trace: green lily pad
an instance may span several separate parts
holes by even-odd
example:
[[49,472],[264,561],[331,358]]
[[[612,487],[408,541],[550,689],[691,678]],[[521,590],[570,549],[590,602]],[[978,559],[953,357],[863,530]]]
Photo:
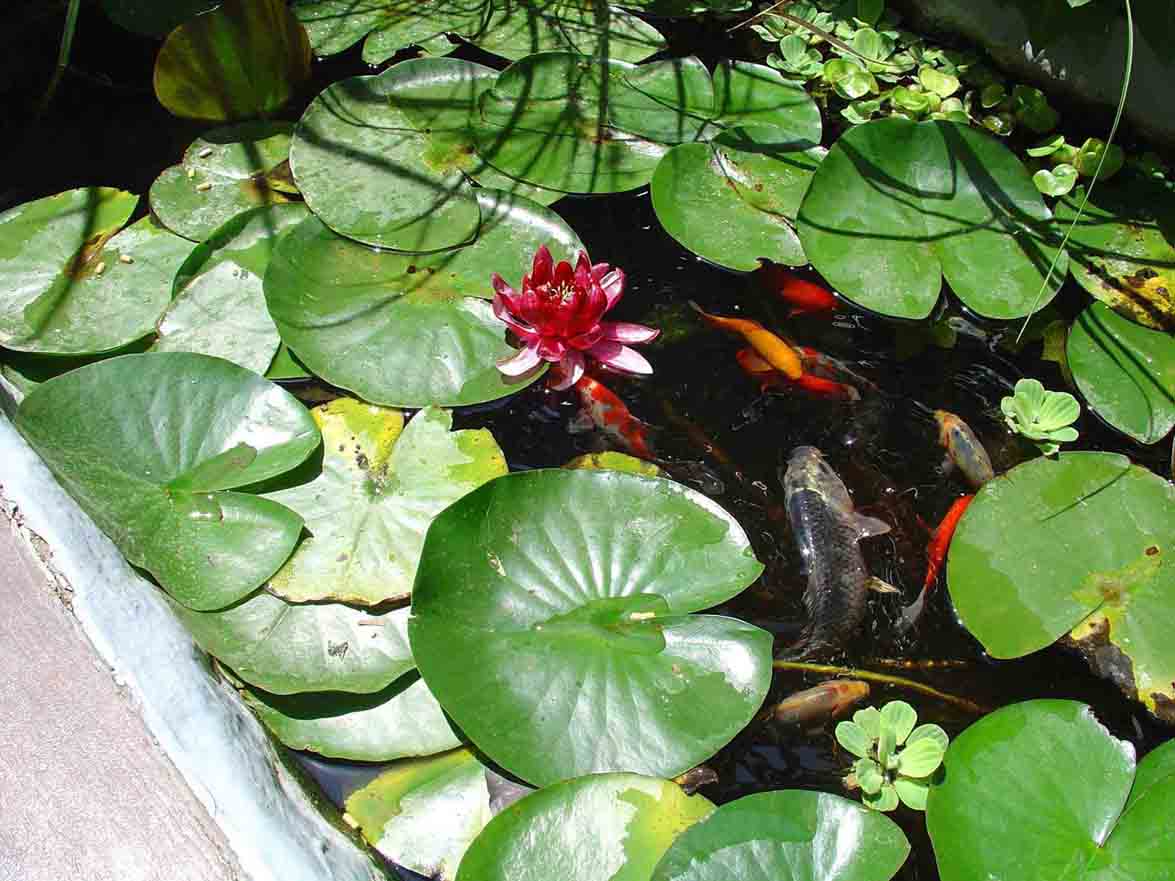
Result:
[[292,12],[306,29],[315,54],[321,57],[339,54],[366,38],[362,55],[368,64],[380,64],[400,49],[415,46],[443,54],[455,48],[444,35],[478,29],[488,10],[486,0],[293,0]]
[[1171,713],[1175,696],[1175,652],[1165,626],[1175,611],[1175,569],[1162,561],[1175,552],[1175,486],[1115,453],[1073,452],[1029,461],[986,483],[961,520],[951,544],[947,573],[951,596],[962,622],[995,658],[1016,658],[1048,646],[1065,635],[1124,654],[1125,686],[1151,710]]
[[388,761],[408,757],[433,755],[460,746],[460,740],[446,720],[440,706],[418,675],[409,672],[382,690],[369,694],[356,694],[336,691],[281,695],[252,690],[244,690],[244,699],[281,742],[293,749],[309,750],[328,757],[359,761]]
[[562,467],[573,470],[611,470],[651,477],[662,476],[662,471],[655,463],[643,460],[630,455],[614,451],[584,454],[576,457],[566,463]]
[[410,637],[419,668],[434,693],[467,736],[493,761],[534,785],[620,768],[673,776],[698,765],[726,743],[755,715],[765,695],[771,676],[771,636],[737,619],[689,614],[732,598],[763,571],[737,521],[707,498],[672,481],[614,472],[547,469],[499,477],[461,499],[432,521],[417,573]]
[[263,290],[263,276],[279,235],[309,215],[303,205],[293,203],[257,208],[237,215],[192,252],[175,276],[175,298],[158,323],[158,339],[153,350],[197,352],[219,357],[262,374],[267,372],[281,340],[267,308]]
[[725,127],[770,125],[780,131],[778,141],[791,143],[799,147],[816,146],[821,142],[822,126],[819,108],[803,88],[785,80],[779,72],[769,67],[744,61],[723,60],[714,68],[713,85],[715,97],[713,123]]
[[281,343],[269,367],[265,373],[266,378],[276,381],[300,380],[311,378],[311,373],[294,356],[285,343]]
[[750,0],[622,0],[614,5],[647,13],[650,15],[666,17],[685,17],[707,13],[727,14],[748,9],[752,5]]
[[219,128],[206,133],[187,148],[181,164],[166,169],[152,184],[150,198],[152,211],[165,226],[188,239],[201,242],[237,215],[256,207],[288,202],[288,196],[268,185],[267,176],[288,160],[292,127],[289,123],[258,122]]
[[1020,318],[1050,302],[1067,272],[1064,257],[1058,263],[1049,289],[1036,299],[1056,250],[1051,242],[1051,216],[1024,166],[1011,152],[981,131],[944,120],[919,123],[890,117],[850,128],[834,145],[816,173],[799,213],[798,230],[804,250],[817,270],[844,296],[861,306],[888,316],[914,319],[929,316],[938,299],[943,277],[968,308],[988,318]]
[[409,597],[428,526],[440,511],[487,480],[507,473],[505,458],[488,430],[451,431],[452,414],[432,407],[419,412],[406,426],[399,411],[380,408],[343,397],[312,411],[324,438],[322,473],[308,483],[266,495],[302,516],[311,535],[270,582],[269,590],[294,601],[334,599],[368,606]]
[[176,605],[172,606],[202,649],[222,661],[242,680],[273,695],[325,692],[381,693],[415,667],[405,631],[409,612],[406,608],[378,615],[340,603],[294,604],[261,590],[234,605],[219,611],[201,612]]
[[660,162],[652,180],[651,193],[656,216],[668,233],[686,248],[712,262],[735,270],[754,271],[762,258],[794,267],[808,262],[794,228],[797,211],[825,151],[820,147],[794,152],[778,145],[785,133],[775,128],[758,127],[724,132],[711,143],[684,144],[673,147]]
[[492,817],[485,766],[468,749],[458,749],[441,755],[398,762],[374,780],[348,797],[344,806],[348,815],[355,820],[364,836],[380,853],[397,864],[438,881],[454,881],[462,856]]
[[[1135,175],[1123,175],[1121,180],[1098,185],[1071,237],[1070,267],[1074,277],[1088,292],[1127,318],[1151,328],[1175,331],[1175,193],[1166,185]],[[1079,189],[1056,205],[1058,226],[1068,230],[1085,190]]]
[[163,37],[185,22],[216,7],[221,0],[172,0],[162,3],[157,0],[103,0],[102,5],[108,17],[119,26],[138,34],[150,37]]
[[14,351],[58,355],[88,355],[115,351],[151,333],[155,323],[171,299],[171,278],[190,250],[191,243],[163,229],[147,217],[117,232],[134,211],[138,197],[105,187],[73,190],[21,205],[0,214],[0,278],[4,282],[0,297],[0,344]]
[[524,198],[490,190],[477,191],[484,218],[478,240],[468,247],[439,254],[413,256],[382,253],[335,235],[315,217],[307,220],[282,239],[265,278],[266,299],[283,339],[315,374],[372,402],[390,406],[467,405],[500,398],[523,387],[507,383],[494,363],[516,351],[506,341],[504,324],[494,317],[486,299],[493,297],[489,279],[495,270],[511,277],[528,265],[539,244],[548,243],[558,259],[571,259],[582,246],[568,226],[552,212]]
[[169,34],[156,58],[154,80],[156,97],[170,113],[185,118],[224,121],[242,120],[265,115],[279,109],[292,98],[297,88],[310,77],[311,47],[305,31],[288,9],[284,0],[224,0],[214,9],[185,22]]
[[465,854],[457,876],[458,881],[579,881],[649,881],[657,862],[678,835],[713,811],[713,804],[699,795],[687,797],[675,783],[624,772],[584,777],[553,785],[525,797],[494,818]]
[[888,817],[846,799],[831,794],[794,790],[757,793],[724,805],[682,833],[663,856],[652,875],[652,881],[725,881],[756,878],[782,881],[890,881],[908,857],[910,846],[900,828]]
[[148,570],[178,602],[196,609],[219,609],[245,596],[276,571],[292,551],[302,527],[301,517],[275,502],[242,492],[226,492],[284,473],[304,461],[319,443],[319,435],[306,409],[288,393],[255,374],[220,359],[185,353],[151,353],[121,356],[78,369],[45,382],[23,401],[16,420],[19,428],[64,487],[133,564]]
[[1042,168],[1033,174],[1033,181],[1039,191],[1045,195],[1056,197],[1067,195],[1074,187],[1078,178],[1077,172],[1072,166],[1063,163],[1050,170]]
[[1104,303],[1094,303],[1085,309],[1075,322],[1069,334],[1066,349],[1067,363],[1079,390],[1092,409],[1114,428],[1143,443],[1157,443],[1175,427],[1175,337],[1168,333],[1143,327],[1110,310]]
[[926,819],[943,881],[973,881],[980,878],[1014,878],[1018,881],[1053,881],[1061,877],[1097,881],[1175,878],[1175,833],[1170,822],[1170,805],[1175,796],[1175,740],[1162,745],[1136,765],[1133,746],[1110,735],[1084,703],[1056,700],[1039,700],[1007,706],[973,724],[953,741],[946,755],[944,780],[930,790]]

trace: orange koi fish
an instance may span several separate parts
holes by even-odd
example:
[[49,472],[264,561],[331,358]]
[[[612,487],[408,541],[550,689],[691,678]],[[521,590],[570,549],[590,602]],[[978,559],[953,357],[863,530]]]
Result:
[[829,289],[815,282],[804,279],[776,264],[765,262],[759,272],[763,285],[791,306],[788,316],[830,314],[838,308],[839,302]]
[[574,384],[574,390],[579,397],[583,407],[580,418],[583,423],[587,422],[613,439],[631,455],[650,461],[655,458],[648,436],[647,426],[631,414],[622,400],[604,385],[585,374]]
[[947,471],[956,466],[975,490],[994,477],[994,470],[987,452],[971,428],[958,416],[943,410],[936,410],[933,415],[939,426],[939,443],[948,451],[942,467]]
[[[860,400],[860,394],[855,387],[833,380],[828,377],[806,372],[795,380],[789,380],[776,370],[751,348],[743,348],[736,353],[736,359],[742,369],[750,376],[759,382],[761,391],[766,391],[771,388],[788,388],[799,389],[817,397],[830,398],[854,402]],[[801,363],[807,366],[807,359],[802,359]],[[802,346],[798,351],[803,352]]]
[[939,573],[946,558],[950,543],[960,520],[973,499],[975,495],[965,495],[956,499],[933,532],[927,547],[928,563],[923,588],[916,600],[902,612],[906,626],[912,625],[921,615],[927,598],[937,579]]
[[806,726],[817,725],[844,715],[851,707],[868,697],[870,693],[870,686],[866,682],[846,679],[829,681],[791,695],[769,710],[770,718],[779,724],[789,726]]
[[772,367],[785,375],[788,379],[795,380],[800,378],[804,372],[800,357],[794,348],[755,320],[723,317],[704,312],[695,302],[690,301],[691,307],[700,314],[707,324],[725,331],[741,335],[760,357]]

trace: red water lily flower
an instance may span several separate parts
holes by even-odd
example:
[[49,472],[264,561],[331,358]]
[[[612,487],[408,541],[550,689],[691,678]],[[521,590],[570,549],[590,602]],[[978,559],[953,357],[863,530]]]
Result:
[[624,272],[605,263],[591,264],[586,252],[580,250],[574,270],[565,260],[555,264],[548,248],[543,244],[535,254],[531,274],[523,277],[521,293],[516,292],[496,273],[491,277],[494,290],[493,310],[496,316],[508,325],[524,345],[516,355],[497,363],[499,370],[508,377],[524,376],[545,361],[558,365],[553,388],[565,389],[577,382],[584,372],[586,355],[611,369],[630,374],[652,374],[652,367],[645,358],[627,345],[649,342],[658,336],[658,330],[634,323],[601,321],[603,315],[619,301],[625,284]]

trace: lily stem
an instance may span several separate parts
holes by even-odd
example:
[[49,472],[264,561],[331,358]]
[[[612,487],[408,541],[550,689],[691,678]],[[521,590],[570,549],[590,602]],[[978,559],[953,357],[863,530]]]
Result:
[[72,49],[72,44],[76,30],[81,0],[69,0],[56,68],[46,91],[42,98],[39,108],[39,114],[44,114],[53,100],[62,79],[68,67]]
[[916,691],[949,703],[976,715],[985,715],[990,709],[968,699],[947,693],[921,682],[890,674],[842,666],[782,660],[776,660],[773,664],[774,669],[815,673],[847,677],[885,684]]

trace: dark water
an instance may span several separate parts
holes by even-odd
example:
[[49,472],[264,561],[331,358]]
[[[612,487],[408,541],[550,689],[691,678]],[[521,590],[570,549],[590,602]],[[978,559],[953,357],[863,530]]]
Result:
[[[917,630],[901,636],[896,623],[901,606],[915,596],[923,580],[927,531],[966,488],[957,476],[943,475],[932,409],[956,412],[977,431],[1001,471],[1029,455],[1004,431],[997,404],[1021,376],[1035,376],[1052,389],[1065,387],[1056,365],[1039,361],[1039,342],[1015,354],[995,344],[988,329],[951,302],[947,306],[980,329],[949,351],[932,347],[903,362],[894,357],[901,326],[857,313],[794,320],[754,279],[710,266],[687,253],[661,230],[645,193],[597,198],[566,198],[554,207],[582,237],[594,260],[611,262],[628,273],[628,290],[614,317],[662,326],[664,339],[645,349],[657,371],[648,381],[600,377],[650,428],[654,445],[670,474],[715,498],[739,519],[767,568],[759,582],[721,610],[771,630],[782,649],[795,638],[804,620],[799,559],[782,512],[779,468],[796,444],[819,446],[850,487],[857,506],[893,525],[892,533],[863,543],[871,570],[903,590],[903,596],[872,597],[867,624],[839,662],[903,674],[992,708],[1035,697],[1071,698],[1089,703],[1112,732],[1145,753],[1170,734],[1114,688],[1092,677],[1083,661],[1059,646],[1015,662],[993,662],[955,621],[944,589],[939,585]],[[103,184],[145,194],[157,174],[205,127],[173,119],[157,105],[149,88],[155,44],[124,34],[87,7],[80,22],[74,61],[86,77],[68,77],[49,115],[34,125],[28,112],[51,67],[59,24],[20,6],[7,45],[24,63],[3,68],[12,78],[0,82],[10,115],[0,156],[8,173],[0,181],[0,208],[77,186]],[[733,360],[739,342],[702,326],[684,305],[691,298],[715,313],[753,317],[796,341],[842,360],[876,386],[853,405],[782,394],[763,395]],[[754,723],[709,763],[720,779],[701,792],[720,803],[760,790],[796,787],[838,792],[850,761],[835,745],[830,727],[810,732],[784,731]],[[609,447],[600,434],[567,432],[577,407],[571,396],[534,387],[499,405],[458,413],[457,427],[489,427],[516,468],[556,466],[581,453]],[[1125,440],[1085,413],[1076,449],[1117,450],[1164,474],[1166,447],[1146,448]],[[954,737],[975,718],[950,704],[903,690],[874,686],[871,703],[901,698],[916,706],[921,722],[938,722]],[[302,760],[336,805],[375,773],[377,767],[307,758]],[[910,837],[914,852],[898,877],[907,881],[932,881],[938,877],[922,816],[902,808],[893,815]],[[708,61],[741,48],[715,39],[715,29],[688,22],[669,28],[673,55],[696,53]],[[365,70],[353,52],[319,66],[307,99],[329,82]],[[940,671],[892,670],[884,661],[946,659],[965,664]],[[771,694],[775,701],[818,680],[781,672]],[[1085,303],[1085,295],[1068,287],[1056,305],[1070,317]],[[518,276],[524,267],[504,268],[504,274]],[[492,63],[470,49],[465,56]],[[284,115],[296,120],[301,106]]]

